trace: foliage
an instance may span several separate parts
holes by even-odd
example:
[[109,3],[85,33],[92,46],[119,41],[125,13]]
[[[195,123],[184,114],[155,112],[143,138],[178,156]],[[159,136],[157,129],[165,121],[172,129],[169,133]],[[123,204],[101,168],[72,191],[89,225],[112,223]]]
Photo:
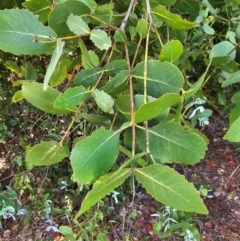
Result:
[[[72,120],[59,140],[49,141],[44,140],[27,150],[26,160],[29,165],[46,166],[61,162],[64,158],[69,158],[73,174],[72,179],[80,186],[93,185],[83,201],[80,209],[75,218],[77,218],[130,177],[134,177],[157,201],[180,211],[194,212],[204,214],[208,213],[197,190],[169,165],[173,163],[194,164],[203,158],[207,149],[208,139],[195,126],[208,125],[212,110],[202,106],[207,105],[218,111],[218,105],[226,106],[224,111],[230,115],[230,127],[224,138],[233,142],[239,142],[240,111],[238,86],[239,82],[239,53],[237,41],[240,37],[240,25],[238,4],[237,0],[225,2],[188,0],[168,1],[163,0],[141,1],[132,6],[133,1],[119,1],[107,3],[103,1],[81,0],[57,1],[52,6],[50,1],[42,1],[41,5],[37,1],[31,0],[18,5],[19,9],[12,5],[0,12],[0,50],[19,56],[20,61],[4,60],[5,68],[15,75],[12,85],[22,87],[14,94],[13,101],[20,101],[24,99],[42,111],[59,116],[68,115]],[[67,135],[83,122],[90,123],[94,131],[83,132],[72,141]],[[34,55],[47,61],[47,69],[40,64],[29,61]],[[61,231],[68,236],[72,232],[63,226]],[[119,164],[120,153],[125,154],[125,161]]]

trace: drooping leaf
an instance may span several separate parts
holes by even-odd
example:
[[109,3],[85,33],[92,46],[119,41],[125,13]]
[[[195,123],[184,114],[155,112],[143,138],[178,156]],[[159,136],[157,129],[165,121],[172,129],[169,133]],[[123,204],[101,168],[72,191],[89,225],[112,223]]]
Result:
[[67,24],[70,30],[76,34],[77,35],[81,35],[90,34],[90,29],[85,21],[79,16],[75,16],[72,14],[68,17],[67,22]]
[[223,80],[222,87],[226,87],[233,84],[238,83],[240,82],[240,71],[238,71],[232,74],[224,81]]
[[61,226],[60,225],[59,230],[62,234],[62,235],[67,236],[73,235],[73,232],[71,228],[67,226]]
[[230,141],[231,142],[240,142],[240,117],[238,117],[232,124],[225,135],[224,136],[223,138],[226,140]]
[[59,39],[57,39],[57,44],[55,49],[51,58],[50,64],[49,64],[45,75],[44,80],[43,90],[45,91],[47,90],[50,79],[55,69],[60,58],[62,54],[63,49],[65,42],[63,42]]
[[58,109],[54,107],[54,103],[60,93],[55,89],[49,86],[47,90],[43,92],[43,84],[34,82],[32,83],[24,83],[22,86],[22,93],[25,99],[34,106],[43,111],[48,112],[46,113],[58,114],[60,115],[70,113],[70,111],[65,109]]
[[163,47],[159,56],[159,60],[163,62],[166,61],[173,63],[175,61],[180,57],[183,52],[183,46],[179,40],[171,40],[171,41],[166,43]]
[[136,29],[138,33],[141,38],[146,38],[147,36],[148,25],[148,21],[145,19],[140,19],[138,22]]
[[36,145],[28,151],[27,150],[26,158],[26,162],[33,164],[31,165],[40,166],[51,165],[57,163],[61,161],[65,158],[69,156],[69,151],[65,148],[67,147],[60,146],[58,142],[52,141],[45,141],[38,144]]
[[212,59],[211,59],[206,70],[196,83],[193,84],[190,89],[188,89],[185,93],[185,97],[188,98],[189,98],[195,95],[199,89],[200,89],[204,82],[208,71],[211,64]]
[[111,173],[101,177],[100,179],[95,182],[91,191],[89,191],[84,200],[82,203],[80,211],[77,213],[76,218],[78,217],[85,212],[91,207],[112,191],[117,187],[121,185],[131,174],[131,173],[130,169],[123,169],[121,170],[116,171],[118,172]]
[[81,16],[85,14],[90,14],[91,11],[83,2],[70,0],[60,3],[58,3],[50,13],[48,22],[50,27],[56,32],[59,37],[63,37],[65,36],[72,35],[72,33],[69,29],[67,25],[67,20],[71,13],[72,14],[77,16]]
[[33,65],[33,64],[29,62],[26,62],[22,64],[21,68],[24,76],[26,80],[30,80],[32,81],[37,80],[38,77],[36,69]]
[[101,91],[97,89],[96,89],[92,92],[93,96],[93,97],[96,102],[96,103],[101,110],[107,113],[113,114],[114,112],[112,106],[113,108],[114,101],[111,96],[107,94],[103,91]]
[[91,32],[90,38],[96,47],[100,49],[101,50],[108,50],[111,46],[112,42],[111,44],[111,39],[107,34],[106,32],[100,29],[93,29]]
[[54,106],[55,107],[61,109],[72,109],[78,105],[87,98],[91,95],[91,92],[83,87],[81,86],[77,86],[73,88],[68,88],[65,92],[60,94],[55,101]]
[[115,75],[121,71],[124,70],[128,70],[128,64],[126,60],[124,59],[120,59],[122,60],[115,60],[106,64],[103,68],[103,69],[107,74],[111,75]]
[[[147,94],[153,97],[158,98],[164,94],[167,93],[179,93],[179,92],[183,85],[184,81],[183,75],[182,74],[176,66],[170,63],[166,62],[163,63],[157,60],[148,60],[147,65]],[[138,90],[140,94],[144,94],[144,62],[140,62],[142,63],[137,64],[135,68],[132,71],[132,75],[137,81]]]
[[[192,164],[197,162],[204,157],[206,149],[206,143],[201,137],[186,130],[179,124],[175,122],[165,122],[167,123],[162,123],[153,127],[149,128],[148,132],[149,136],[149,146],[150,152],[154,158],[154,160],[160,163],[170,162],[174,162],[188,164]],[[141,126],[141,130],[137,132],[137,143],[140,149],[144,151],[145,149],[146,151],[145,131]]]
[[[91,60],[91,62],[93,65],[94,66],[99,66],[100,61],[99,60],[98,56],[97,55],[94,51],[90,50],[86,51],[88,52],[88,56]],[[93,67],[89,65],[88,59],[84,58],[87,56],[82,54],[82,64],[85,70],[86,69],[92,68]]]
[[[49,36],[56,37],[56,35],[50,27],[44,25],[38,21],[37,16],[25,9],[15,9],[7,10],[9,9],[0,11],[0,49],[5,52],[9,52],[18,55],[24,54],[25,55],[29,54],[30,55],[48,54],[52,53],[55,43],[49,41]],[[46,41],[46,43],[43,42]]]
[[38,19],[43,23],[47,22],[49,13],[50,13],[50,7],[52,3],[51,1],[47,0],[40,0],[42,1],[35,0],[32,0],[22,3],[23,7],[27,9],[36,15],[40,16],[39,17]]
[[167,166],[163,166],[159,164],[154,164],[147,167],[134,169],[134,174],[138,182],[141,183],[148,193],[152,195],[156,200],[162,203],[166,206],[169,206],[177,209],[181,211],[201,213],[202,214],[209,214],[200,196],[198,191],[194,188],[193,184],[188,182],[184,177],[171,168]]
[[10,71],[19,75],[23,74],[22,73],[22,70],[21,69],[16,62],[11,60],[8,60],[4,62],[5,67],[10,70]]
[[118,30],[115,32],[114,39],[116,42],[126,42],[127,41],[127,37],[125,33],[123,31],[119,30]]
[[67,55],[63,54],[62,55],[59,60],[50,78],[49,83],[52,87],[54,87],[60,85],[66,78],[68,71],[68,67],[70,63],[70,59]]
[[152,12],[155,15],[168,25],[170,27],[174,29],[178,29],[185,30],[190,29],[196,27],[197,23],[195,22],[190,22],[186,20],[182,19],[180,15],[174,14],[170,12],[166,9],[166,7],[159,5],[159,6],[153,9]]
[[174,93],[168,93],[170,94],[165,94],[159,98],[146,104],[141,105],[140,107],[135,114],[135,122],[137,123],[153,119],[154,118],[161,114],[173,105],[174,105],[180,102],[181,100],[180,96]]
[[89,68],[94,68],[98,66],[96,65],[95,65],[91,59],[91,56],[90,56],[88,51],[84,43],[80,38],[79,40],[79,44],[82,54],[83,57],[85,62],[85,68],[87,64],[88,69]]
[[91,68],[93,69],[88,69],[82,70],[79,72],[74,80],[74,81],[77,85],[81,85],[87,88],[87,87],[91,86],[95,84],[99,78],[102,72],[103,71],[99,68]]
[[115,132],[106,130],[104,128],[100,128],[100,129],[92,133],[92,135],[85,138],[81,141],[76,144],[71,153],[71,163],[73,171],[73,180],[81,184],[92,183],[97,180],[101,176],[106,174],[110,169],[114,163],[117,157],[119,149],[119,132]]

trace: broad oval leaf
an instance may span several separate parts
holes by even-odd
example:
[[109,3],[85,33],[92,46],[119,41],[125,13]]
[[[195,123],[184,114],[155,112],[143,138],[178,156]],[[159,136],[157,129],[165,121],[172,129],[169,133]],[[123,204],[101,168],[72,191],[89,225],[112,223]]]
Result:
[[67,25],[67,20],[70,15],[71,14],[79,16],[86,14],[90,14],[91,10],[84,3],[80,1],[76,1],[70,0],[62,3],[58,3],[51,12],[49,16],[49,22],[48,20],[49,25],[57,34],[60,37],[71,35],[72,35],[72,33],[69,29]]
[[126,60],[125,59],[121,59],[119,60],[115,60],[106,64],[103,68],[104,71],[109,75],[115,75],[121,71],[124,70],[128,70],[128,64]]
[[184,177],[171,168],[167,166],[163,166],[159,164],[154,164],[147,167],[134,169],[134,174],[138,182],[141,183],[148,193],[153,196],[156,200],[162,203],[166,206],[169,206],[177,209],[181,211],[201,213],[202,214],[208,214],[208,211],[200,197],[199,192],[194,188],[193,184],[188,182]]
[[61,146],[58,142],[52,141],[45,141],[38,144],[36,145],[28,151],[27,152],[26,157],[26,161],[31,164],[36,166],[40,166],[51,165],[59,162],[63,160],[64,158],[69,157],[69,152],[65,147]]
[[168,25],[170,27],[174,29],[186,30],[189,29],[196,27],[197,23],[198,22],[190,22],[186,20],[182,19],[180,15],[174,14],[170,12],[166,9],[166,7],[159,5],[159,6],[153,9],[152,12],[155,15]]
[[111,96],[107,94],[103,91],[101,91],[97,89],[95,89],[92,93],[93,97],[96,102],[96,103],[101,110],[107,113],[113,114],[114,112],[112,106],[113,108],[114,101]]
[[48,86],[48,84],[53,73],[55,69],[62,54],[62,52],[65,42],[63,42],[59,39],[57,39],[57,44],[54,50],[53,54],[51,58],[50,64],[48,65],[46,73],[44,79],[44,83],[43,87],[44,91],[47,90]]
[[[147,94],[153,97],[158,98],[164,94],[169,93],[179,93],[181,88],[182,88],[184,82],[184,78],[182,74],[176,66],[170,63],[166,62],[163,63],[158,60],[148,60],[147,65]],[[132,76],[137,80],[137,84],[140,95],[144,93],[144,62],[140,62],[142,63],[137,64],[135,68],[132,71]]]
[[227,132],[224,136],[223,138],[226,140],[227,140],[231,142],[240,142],[240,117],[236,119],[230,127]]
[[39,109],[48,113],[57,114],[62,115],[60,114],[65,114],[70,113],[70,110],[63,109],[59,109],[54,107],[54,103],[57,98],[60,94],[57,90],[49,86],[47,90],[45,92],[43,89],[43,84],[42,84],[34,82],[32,83],[24,83],[22,86],[22,93],[24,98],[30,103]]
[[107,34],[106,32],[100,29],[93,29],[91,32],[90,38],[96,47],[100,49],[101,50],[108,50],[111,46],[112,42],[111,44],[111,39]]
[[127,169],[123,169],[116,171],[118,172],[111,173],[101,177],[100,179],[95,182],[91,191],[89,191],[82,203],[80,211],[77,213],[76,218],[83,214],[85,212],[103,198],[117,187],[121,185],[131,174],[131,170],[129,168]]
[[[49,27],[45,26],[40,22],[38,21],[37,16],[25,9],[12,9],[10,10],[4,10],[0,11],[0,47],[3,51],[12,53],[16,55],[27,54],[31,55],[48,54],[52,53],[55,43],[49,40],[49,36],[56,37],[56,35],[53,30]],[[46,41],[46,43],[43,42]]]
[[178,40],[171,40],[171,41],[166,43],[163,47],[160,54],[158,59],[163,62],[166,61],[173,63],[175,61],[180,57],[183,52],[183,47],[182,43]]
[[137,123],[150,120],[156,117],[161,114],[173,105],[174,105],[180,102],[181,100],[180,96],[174,93],[168,93],[170,94],[166,94],[157,99],[146,104],[141,105],[137,112],[135,114],[135,123]]
[[119,149],[119,132],[115,132],[107,130],[100,128],[100,129],[92,133],[92,135],[85,138],[81,141],[76,144],[71,153],[70,160],[71,158],[71,163],[73,170],[73,180],[81,184],[93,183],[95,181],[103,175],[105,175],[110,169],[114,163],[118,155]]
[[90,29],[85,21],[79,16],[75,16],[72,14],[68,17],[67,22],[67,24],[70,30],[76,34],[77,35],[81,35],[90,34]]
[[75,107],[91,95],[91,93],[90,91],[85,89],[85,88],[81,86],[77,87],[79,86],[72,88],[68,88],[65,92],[60,94],[55,101],[54,106],[55,107],[61,109],[71,109]]
[[235,59],[236,55],[236,53],[235,46],[229,41],[223,41],[215,45],[214,46],[211,51],[209,55],[209,58],[224,56],[229,56],[233,59]]
[[141,38],[146,38],[147,36],[148,25],[148,21],[145,19],[140,19],[137,24],[137,25],[136,29],[138,33]]
[[236,62],[229,56],[219,56],[217,57],[213,57],[212,59],[211,66],[213,66],[227,72],[232,73],[238,70],[238,67]]
[[[197,162],[204,157],[206,149],[207,149],[205,141],[201,137],[186,130],[179,124],[175,122],[167,122],[155,126],[148,129],[149,139],[149,146],[150,152],[156,162],[163,163],[167,162],[171,163],[173,162],[187,164],[192,164]],[[141,127],[141,131],[137,131],[137,144],[141,150],[146,150],[145,132],[143,127]]]
[[233,95],[231,99],[232,103],[239,103],[240,101],[240,91],[239,91]]

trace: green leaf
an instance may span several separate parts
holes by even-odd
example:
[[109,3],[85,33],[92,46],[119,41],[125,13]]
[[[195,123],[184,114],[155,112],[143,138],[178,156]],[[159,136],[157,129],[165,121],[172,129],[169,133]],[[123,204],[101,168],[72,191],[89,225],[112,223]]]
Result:
[[232,96],[231,100],[232,102],[233,103],[240,103],[240,91],[236,93]]
[[123,165],[120,166],[118,170],[121,170],[125,168],[130,166],[139,160],[142,156],[146,154],[147,153],[139,153],[133,156],[129,159],[124,162]]
[[63,93],[59,95],[55,101],[54,106],[55,107],[61,109],[75,109],[73,108],[79,105],[79,104],[91,95],[91,92],[83,87],[82,86],[78,86],[80,87],[69,88]]
[[189,14],[191,16],[190,18],[194,20],[196,19],[199,13],[200,9],[200,5],[198,0],[179,0],[179,2],[178,0],[174,6],[176,8],[181,12]]
[[209,214],[203,202],[198,193],[194,187],[192,183],[188,183],[186,179],[181,175],[171,168],[167,166],[163,166],[159,164],[154,164],[144,168],[138,168],[134,169],[134,174],[138,182],[141,183],[148,193],[152,195],[156,200],[162,203],[166,206],[169,206],[177,209],[181,211],[201,213],[202,214]]
[[138,33],[141,38],[146,38],[147,36],[148,25],[148,21],[145,19],[140,19],[137,24],[137,25],[136,29]]
[[[31,55],[48,54],[52,52],[54,47],[54,43],[49,41],[49,36],[56,37],[56,35],[50,27],[45,26],[40,22],[38,21],[37,16],[25,9],[13,9],[9,10],[4,10],[0,11],[0,49],[5,52],[9,52],[18,55],[24,54],[25,55]],[[42,42],[46,41],[46,43]]]
[[71,228],[67,226],[61,226],[60,225],[59,230],[62,234],[62,235],[67,236],[72,236],[73,234],[73,232]]
[[235,105],[233,109],[231,109],[229,121],[229,125],[232,125],[237,118],[240,117],[240,103],[239,103]]
[[240,71],[238,71],[232,74],[224,81],[223,80],[222,86],[223,88],[233,84],[238,83],[240,82]]
[[100,177],[108,172],[114,163],[117,157],[119,150],[119,132],[115,132],[106,130],[103,128],[101,128],[96,131],[92,133],[92,135],[85,138],[81,141],[76,144],[71,153],[71,163],[73,171],[73,180],[81,184],[92,183]]
[[88,87],[94,85],[98,80],[102,72],[103,71],[99,68],[91,68],[93,69],[88,69],[82,70],[79,72],[74,80],[74,81],[77,85],[81,85],[87,88]]
[[112,42],[111,44],[111,39],[107,34],[106,32],[100,29],[93,29],[91,32],[90,38],[96,47],[100,49],[101,50],[108,50],[111,46]]
[[185,93],[185,98],[189,98],[195,95],[197,92],[202,86],[205,80],[205,78],[206,76],[212,61],[212,59],[210,59],[210,61],[205,72],[202,75],[197,82],[192,85],[190,89],[188,89]]
[[34,82],[32,83],[24,83],[22,86],[22,93],[25,99],[34,106],[43,111],[49,113],[56,114],[60,115],[69,113],[70,111],[68,110],[58,109],[54,107],[54,103],[60,93],[55,89],[49,86],[47,90],[43,92],[43,84],[42,84]]
[[63,49],[65,42],[63,42],[59,39],[57,39],[57,44],[55,49],[51,58],[50,64],[49,64],[45,75],[44,80],[43,90],[45,91],[47,90],[50,79],[55,69],[60,58],[62,54]]
[[166,94],[157,99],[146,104],[141,105],[137,112],[135,114],[135,123],[137,123],[153,119],[154,118],[161,114],[173,105],[177,104],[177,103],[181,102],[181,99],[179,95],[172,93],[168,93],[170,94]]
[[19,75],[23,74],[22,73],[22,70],[21,69],[16,62],[11,60],[8,60],[4,62],[5,67],[10,70],[10,71]]
[[67,55],[63,54],[60,58],[50,78],[49,83],[52,87],[54,87],[60,85],[66,78],[66,76],[68,72],[68,67],[70,63],[70,59]]
[[125,33],[123,31],[119,30],[117,30],[114,35],[114,40],[117,42],[126,42],[127,41],[127,37]]
[[117,187],[121,185],[131,174],[131,173],[130,169],[124,169],[120,170],[116,171],[118,172],[111,173],[101,177],[100,179],[95,182],[92,189],[86,196],[82,204],[80,211],[77,213],[76,218],[78,217],[88,210],[99,201],[112,191]]
[[226,134],[225,134],[223,138],[226,140],[227,140],[231,142],[240,142],[240,117],[238,117],[233,123],[228,130]]
[[113,11],[114,5],[113,3],[108,3],[106,4],[102,4],[97,7],[96,11],[93,15],[95,19],[99,19],[97,21],[93,21],[94,24],[99,24],[100,20],[101,22],[101,26],[108,27],[109,25],[107,24],[111,24],[112,19],[113,15]]
[[69,156],[69,151],[65,148],[61,146],[58,142],[52,141],[45,141],[41,143],[36,145],[28,151],[27,150],[26,158],[26,162],[33,164],[31,165],[40,166],[51,165],[57,163],[61,161],[65,158]]
[[238,67],[235,61],[229,56],[220,56],[218,57],[213,57],[212,59],[211,66],[213,66],[219,68],[224,71],[231,73],[232,73],[238,70]]
[[[94,66],[99,66],[99,64],[100,62],[98,57],[94,51],[90,50],[86,51],[88,52],[88,56],[91,60],[91,62],[93,65]],[[89,66],[89,64],[88,59],[85,59],[85,56],[87,55],[82,55],[82,64],[85,70],[86,69],[92,68],[92,66]]]
[[236,50],[234,45],[229,41],[223,41],[215,45],[214,46],[211,51],[209,55],[209,58],[224,56],[229,56],[233,59],[235,59],[236,55]]
[[180,57],[183,52],[183,46],[179,40],[171,40],[171,41],[166,43],[163,47],[159,56],[158,59],[163,62],[166,61],[173,63],[175,61]]
[[[151,155],[154,157],[155,161],[162,163],[168,162],[170,163],[174,162],[186,164],[192,164],[197,162],[204,157],[206,149],[206,143],[202,138],[195,134],[191,133],[183,128],[180,124],[173,122],[167,122],[155,126],[150,128],[148,132],[149,136],[149,147]],[[146,150],[145,130],[141,126],[141,131],[137,131],[137,143],[141,150]]]
[[30,81],[37,80],[38,77],[36,69],[33,65],[33,64],[29,62],[25,62],[21,67],[23,73],[26,80],[32,80]]
[[[184,78],[182,74],[176,66],[170,63],[166,62],[163,63],[158,60],[148,60],[147,65],[147,94],[153,97],[158,98],[164,94],[169,93],[179,93],[182,87],[184,82]],[[142,94],[144,93],[144,62],[140,62],[142,63],[137,64],[135,68],[132,71],[132,75],[137,81],[137,85],[139,93]]]
[[21,90],[20,90],[16,92],[15,92],[12,98],[12,102],[16,103],[19,102],[24,99],[23,95]]
[[129,71],[127,70],[123,70],[118,73],[105,85],[100,89],[102,90],[109,94],[113,96],[118,94],[124,90],[128,87],[127,82],[129,75]]
[[174,29],[178,29],[185,30],[190,29],[196,27],[197,23],[198,22],[190,22],[186,20],[183,20],[180,15],[174,14],[170,12],[166,9],[166,7],[159,5],[159,6],[153,9],[152,12],[154,14],[164,22],[170,27]]
[[108,74],[112,76],[112,75],[116,75],[118,73],[123,70],[128,70],[128,64],[126,60],[125,59],[121,59],[119,60],[115,60],[106,64],[103,68],[104,71]]
[[114,101],[111,96],[107,94],[103,91],[101,91],[97,89],[95,89],[92,93],[93,97],[96,102],[96,103],[101,110],[107,113],[113,114],[114,112],[112,106],[113,108]]
[[77,1],[70,0],[62,3],[58,3],[51,12],[49,16],[49,20],[48,22],[50,27],[56,32],[59,37],[63,37],[65,36],[72,35],[72,33],[69,29],[67,25],[67,21],[68,17],[72,14],[78,16],[84,15],[86,14],[90,14],[91,10],[83,3],[79,1]]
[[76,34],[77,35],[83,35],[90,34],[90,29],[84,20],[79,16],[75,16],[72,14],[68,17],[67,22],[67,24],[70,30]]
[[50,11],[50,7],[52,3],[52,2],[48,0],[40,0],[42,1],[35,0],[32,0],[22,3],[23,7],[27,9],[33,13],[34,15],[38,15],[39,17],[39,21],[41,21],[43,23],[47,22],[48,18],[48,16],[51,10]]
[[94,13],[95,12],[97,8],[97,4],[96,1],[92,0],[77,0],[83,2],[85,5],[89,7],[90,10],[91,8],[91,13]]
[[88,51],[84,43],[80,38],[79,41],[79,45],[82,53],[83,59],[84,57],[85,65],[89,66],[87,67],[89,68],[93,68],[97,66],[97,65],[94,64],[91,59],[91,56],[90,56]]
[[111,123],[111,122],[108,118],[101,115],[88,114],[82,113],[81,114],[81,115],[84,119],[93,124],[101,126],[110,127]]

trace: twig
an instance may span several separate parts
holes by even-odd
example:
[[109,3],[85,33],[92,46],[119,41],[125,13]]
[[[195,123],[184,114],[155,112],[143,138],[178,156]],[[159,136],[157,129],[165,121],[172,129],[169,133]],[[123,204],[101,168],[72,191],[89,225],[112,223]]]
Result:
[[128,8],[127,12],[121,25],[119,29],[124,32],[125,30],[126,25],[128,21],[128,19],[129,17],[135,2],[135,0],[131,0],[131,1]]
[[232,178],[232,177],[238,169],[240,166],[239,164],[236,169],[235,167],[235,170],[231,173],[230,178]]

